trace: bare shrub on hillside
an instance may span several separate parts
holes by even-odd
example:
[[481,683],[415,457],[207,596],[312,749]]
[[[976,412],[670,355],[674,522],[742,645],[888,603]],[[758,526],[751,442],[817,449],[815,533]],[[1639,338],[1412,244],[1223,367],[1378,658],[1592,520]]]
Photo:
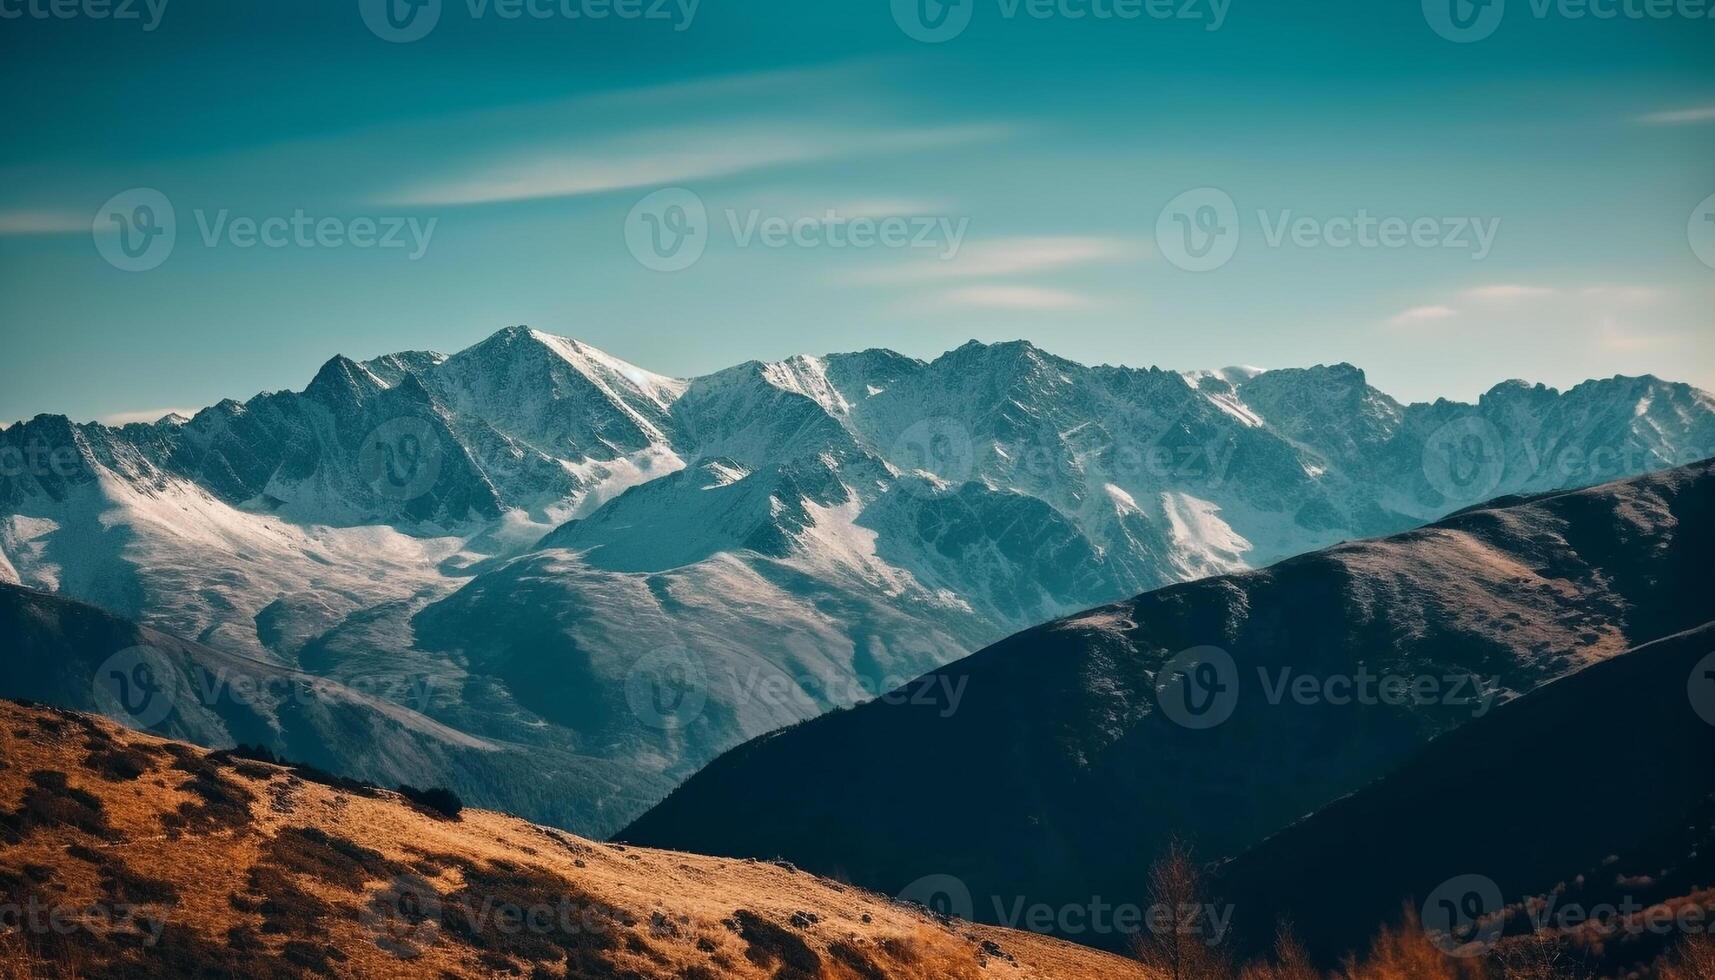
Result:
[[1165,852],[1151,867],[1148,883],[1148,905],[1151,910],[1166,910],[1168,922],[1165,928],[1147,928],[1139,932],[1133,943],[1134,953],[1139,961],[1161,973],[1166,980],[1228,980],[1234,973],[1230,959],[1216,937],[1203,935],[1198,929],[1186,928],[1181,910],[1204,909],[1210,905],[1202,872],[1196,863],[1191,847],[1176,838],[1169,841]]
[[1664,960],[1658,972],[1658,980],[1715,980],[1715,938],[1705,934],[1684,938]]
[[1239,980],[1322,980],[1323,974],[1316,968],[1307,952],[1288,923],[1278,924],[1271,960],[1249,963],[1239,974]]

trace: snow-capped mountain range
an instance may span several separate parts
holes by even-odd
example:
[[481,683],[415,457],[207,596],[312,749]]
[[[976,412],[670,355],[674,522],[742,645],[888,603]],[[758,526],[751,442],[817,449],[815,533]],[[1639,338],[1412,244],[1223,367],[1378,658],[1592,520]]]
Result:
[[[588,834],[616,829],[721,750],[772,729],[877,695],[1023,627],[1169,583],[1257,566],[1343,540],[1400,531],[1492,497],[1595,483],[1715,455],[1715,398],[1651,376],[1590,381],[1564,392],[1510,381],[1469,403],[1399,404],[1348,365],[1187,372],[1073,364],[1026,343],[968,344],[927,363],[885,350],[744,364],[690,381],[657,375],[576,341],[516,326],[455,355],[408,351],[363,362],[334,357],[304,390],[223,402],[187,418],[113,428],[44,415],[0,431],[0,579],[89,602],[169,635],[351,685],[404,674],[435,679],[434,721],[492,744],[612,762],[598,787],[568,775],[562,788],[575,802],[549,815]],[[535,816],[541,788],[467,784],[466,798]]]

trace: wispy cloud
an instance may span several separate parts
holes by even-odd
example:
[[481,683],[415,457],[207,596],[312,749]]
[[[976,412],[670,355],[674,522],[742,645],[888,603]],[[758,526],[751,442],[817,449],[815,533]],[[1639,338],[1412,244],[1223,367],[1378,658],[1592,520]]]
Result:
[[162,408],[114,413],[100,417],[98,421],[105,425],[118,426],[134,423],[153,423],[171,415],[179,415],[188,418],[194,415],[197,410],[189,408]]
[[1504,301],[1543,297],[1555,295],[1557,291],[1553,288],[1516,284],[1495,284],[1465,290],[1461,295],[1465,299],[1481,301]]
[[1451,318],[1459,315],[1457,310],[1444,305],[1427,305],[1410,308],[1395,315],[1388,320],[1390,324],[1399,326]]
[[1652,287],[1621,284],[1602,284],[1585,287],[1579,290],[1579,295],[1586,298],[1629,303],[1646,303],[1662,298],[1665,294],[1663,290]]
[[989,284],[955,288],[941,295],[941,301],[948,305],[976,308],[1049,311],[1061,311],[1091,308],[1096,305],[1089,297],[1069,291],[1042,287]]
[[1149,254],[1148,248],[1140,243],[1112,238],[1072,236],[1038,236],[1009,238],[967,243],[955,260],[944,260],[928,257],[864,271],[858,276],[865,281],[899,282],[1010,277],[1142,259]]
[[524,157],[478,164],[464,172],[410,184],[382,202],[400,206],[441,206],[481,204],[568,197],[735,176],[769,168],[881,153],[899,153],[1003,138],[1010,130],[1001,124],[974,124],[931,127],[879,129],[776,120],[762,123],[663,128],[615,137],[590,148],[538,150]]
[[1654,125],[1683,125],[1715,121],[1715,105],[1710,105],[1684,109],[1653,112],[1637,117],[1638,122]]
[[92,216],[60,211],[24,209],[20,210],[0,211],[0,236],[12,236],[77,233],[90,231],[92,224]]
[[1630,354],[1659,351],[1672,346],[1680,339],[1672,335],[1642,332],[1635,325],[1618,321],[1612,317],[1603,317],[1598,331],[1597,342],[1600,348],[1608,352]]

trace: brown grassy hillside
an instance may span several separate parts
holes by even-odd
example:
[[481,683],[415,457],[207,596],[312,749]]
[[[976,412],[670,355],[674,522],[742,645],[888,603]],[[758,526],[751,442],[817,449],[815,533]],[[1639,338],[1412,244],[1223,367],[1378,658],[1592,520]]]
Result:
[[0,978],[81,976],[424,977],[778,978],[1121,978],[1147,976],[1140,968],[1117,958],[1035,935],[944,920],[874,894],[777,865],[595,843],[499,814],[468,810],[452,821],[381,791],[142,735],[78,713],[0,702]]

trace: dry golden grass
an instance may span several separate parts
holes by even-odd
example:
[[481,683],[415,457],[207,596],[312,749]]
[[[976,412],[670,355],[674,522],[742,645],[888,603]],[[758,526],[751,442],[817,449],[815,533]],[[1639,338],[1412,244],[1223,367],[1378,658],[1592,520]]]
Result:
[[1035,935],[938,919],[877,895],[775,865],[602,844],[491,812],[469,810],[452,822],[408,805],[397,794],[344,792],[265,764],[225,759],[77,716],[0,702],[0,901],[79,910],[70,928],[0,932],[0,980],[88,975],[175,976],[208,969],[250,976],[479,977],[762,978],[976,980],[988,977],[1145,978],[1144,969],[1123,959]]

